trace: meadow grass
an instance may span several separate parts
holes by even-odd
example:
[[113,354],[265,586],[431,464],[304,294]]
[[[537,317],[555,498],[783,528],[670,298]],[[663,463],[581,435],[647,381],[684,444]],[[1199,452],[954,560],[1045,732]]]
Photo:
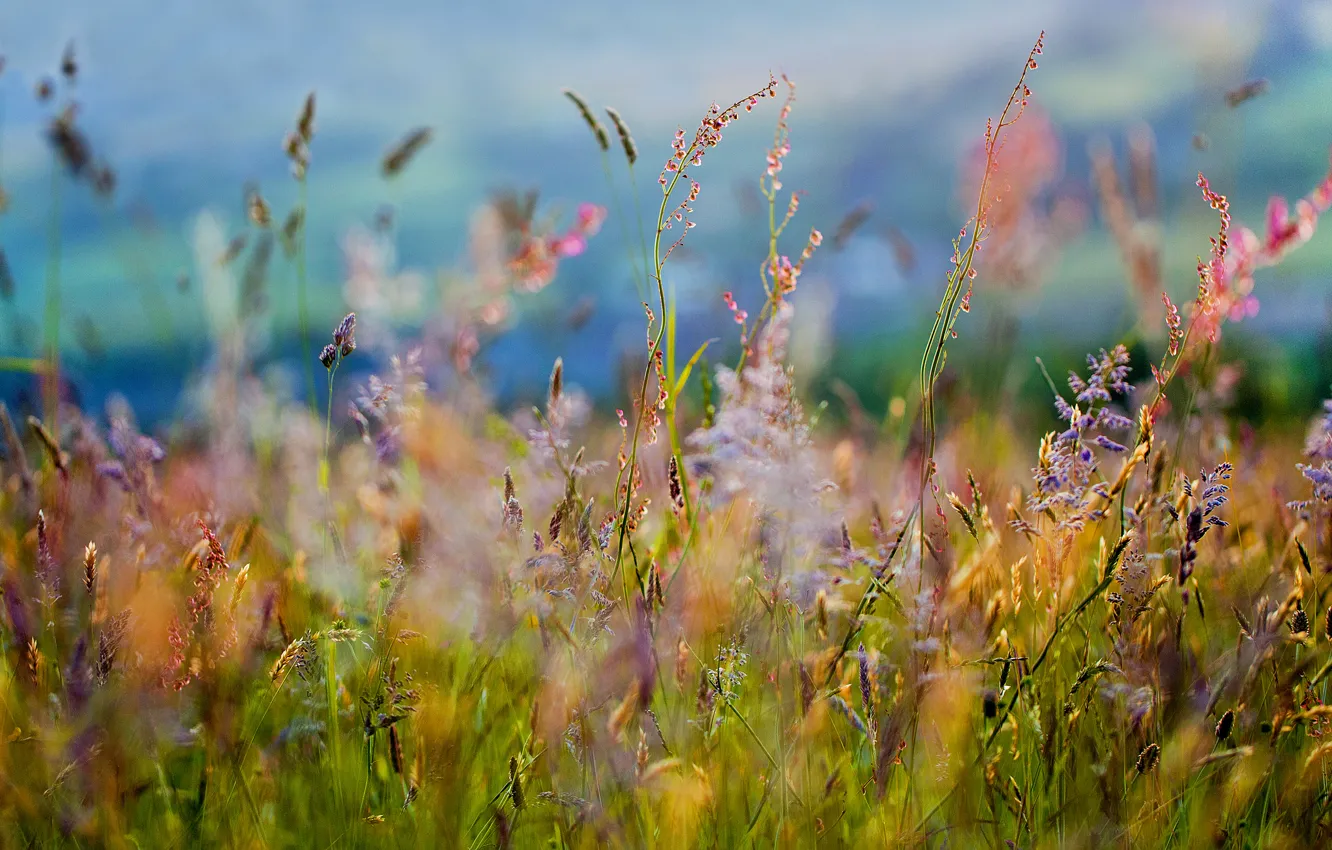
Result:
[[[914,386],[876,422],[845,387],[840,428],[805,410],[788,357],[802,271],[824,242],[819,229],[790,240],[801,196],[782,187],[796,86],[777,78],[677,134],[657,182],[663,198],[650,229],[638,218],[637,145],[622,114],[607,109],[613,137],[581,95],[565,90],[600,151],[646,317],[645,349],[629,361],[615,418],[600,417],[556,359],[543,402],[530,411],[495,411],[475,366],[521,302],[586,249],[607,212],[585,203],[564,230],[529,196],[499,195],[473,219],[471,270],[418,341],[398,340],[382,309],[415,281],[392,268],[390,212],[348,243],[348,313],[315,356],[303,227],[316,98],[311,94],[285,143],[300,197],[284,219],[247,188],[248,233],[229,235],[207,217],[195,228],[199,286],[214,338],[194,421],[160,440],[142,433],[123,399],[89,412],[61,400],[60,192],[115,190],[68,111],[54,114],[51,261],[42,357],[0,360],[46,379],[45,412],[17,420],[0,404],[5,452],[0,500],[0,840],[6,846],[539,846],[1310,847],[1329,839],[1332,687],[1332,401],[1304,435],[1251,428],[1226,413],[1235,380],[1222,330],[1253,311],[1255,275],[1307,241],[1332,200],[1332,174],[1293,207],[1275,198],[1263,235],[1231,223],[1228,200],[1199,175],[1200,203],[1218,217],[1187,304],[1163,295],[1159,247],[1131,220],[1152,210],[1118,194],[1112,158],[1098,152],[1097,183],[1142,316],[1127,339],[1089,339],[1087,368],[1047,381],[1058,430],[1024,434],[1020,417],[960,401],[948,387],[947,356],[994,255],[1022,237],[1006,144],[1024,119],[1043,36],[1025,59],[1007,104],[982,136],[972,218],[962,226]],[[759,286],[738,283],[717,305],[734,320],[736,338],[681,351],[668,260],[690,231],[703,160],[729,125],[783,95],[759,184],[769,227]],[[250,348],[275,241],[300,306],[303,400],[280,396],[258,376]],[[418,127],[386,152],[383,179],[401,180],[432,131]],[[726,366],[708,362],[717,349],[739,352]]]

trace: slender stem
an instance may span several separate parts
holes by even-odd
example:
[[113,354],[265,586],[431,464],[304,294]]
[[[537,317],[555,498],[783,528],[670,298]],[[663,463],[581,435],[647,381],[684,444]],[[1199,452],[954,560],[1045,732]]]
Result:
[[[631,262],[635,288],[640,299],[645,299],[644,278],[646,274],[646,252],[640,257],[636,256],[630,235],[628,218],[623,213],[608,154],[605,150],[600,154],[611,200],[612,209],[621,229],[625,242],[626,252]],[[641,212],[639,219],[641,229]]]
[[341,788],[341,768],[339,722],[337,703],[336,642],[326,638],[326,694],[329,726],[328,735],[332,773],[332,780],[335,794],[340,806],[342,801]]
[[61,306],[60,286],[62,245],[61,240],[61,169],[59,159],[53,156],[51,182],[51,204],[48,234],[48,258],[45,288],[44,341],[47,366],[44,383],[44,403],[47,423],[53,434],[59,434],[59,390],[60,380],[59,341]]
[[331,428],[334,381],[336,373],[342,358],[340,351],[328,371],[325,432],[319,471],[319,484],[321,491],[328,494],[330,474],[329,463],[331,440]]

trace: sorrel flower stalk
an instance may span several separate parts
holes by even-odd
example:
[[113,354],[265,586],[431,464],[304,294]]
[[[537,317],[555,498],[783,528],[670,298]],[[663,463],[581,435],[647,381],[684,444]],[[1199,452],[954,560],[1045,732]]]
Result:
[[[1144,410],[1144,418],[1155,421],[1166,399],[1166,388],[1192,355],[1195,328],[1205,336],[1207,353],[1219,337],[1221,324],[1233,314],[1227,303],[1233,293],[1225,293],[1229,258],[1231,219],[1228,200],[1225,196],[1212,190],[1206,177],[1200,172],[1196,181],[1204,198],[1219,217],[1218,235],[1208,238],[1211,248],[1208,260],[1199,257],[1197,265],[1198,284],[1195,298],[1191,306],[1188,324],[1183,327],[1179,310],[1166,293],[1162,293],[1167,331],[1167,346],[1159,363],[1152,365],[1152,374],[1157,387],[1153,400]],[[1180,456],[1191,406],[1185,412],[1179,428],[1179,443],[1169,462],[1172,471]]]
[[[701,166],[706,151],[720,143],[723,129],[739,117],[739,110],[751,111],[760,98],[775,95],[776,81],[771,75],[768,85],[725,108],[714,103],[704,116],[692,140],[687,143],[683,127],[677,130],[672,146],[673,150],[658,179],[663,192],[653,243],[653,272],[662,318],[658,325],[652,312],[648,309],[648,356],[638,395],[638,410],[626,462],[620,469],[616,484],[617,499],[623,491],[623,504],[618,507],[618,527],[615,572],[620,570],[627,536],[633,499],[633,487],[626,487],[626,469],[631,482],[637,465],[637,452],[645,421],[649,421],[649,440],[654,441],[656,437],[657,411],[666,409],[678,387],[674,368],[675,358],[673,336],[667,340],[670,347],[663,364],[662,345],[668,326],[674,327],[673,311],[668,304],[662,277],[663,266],[675,248],[681,244],[694,223],[687,217],[700,191],[700,184],[692,180],[686,198],[672,207],[672,200],[681,179],[687,177],[686,168]],[[671,441],[672,454],[678,466],[683,466],[679,440],[673,416],[668,416],[667,426]],[[662,241],[665,231],[672,228],[672,219],[683,226],[680,235],[663,254]],[[648,400],[648,385],[654,372],[658,374],[660,386],[655,403]],[[686,495],[686,518],[692,513]]]
[[925,548],[925,501],[934,477],[934,454],[937,432],[934,404],[934,389],[945,363],[947,341],[956,336],[954,327],[961,313],[968,312],[975,277],[974,260],[988,231],[990,210],[997,198],[990,184],[997,172],[1002,133],[1021,118],[1031,93],[1026,83],[1027,74],[1038,67],[1036,57],[1043,52],[1044,31],[1042,31],[1027,58],[1019,77],[997,122],[988,119],[984,142],[985,164],[977,195],[976,213],[960,230],[954,245],[952,264],[944,294],[924,350],[919,373],[924,441],[918,511],[919,530],[922,558]]
[[1332,206],[1332,165],[1329,171],[1307,195],[1296,202],[1293,216],[1286,198],[1277,195],[1270,198],[1267,210],[1267,230],[1262,238],[1248,228],[1241,226],[1230,244],[1225,263],[1215,281],[1217,308],[1225,310],[1227,319],[1237,321],[1256,312],[1258,304],[1252,294],[1254,272],[1258,269],[1278,264],[1287,254],[1310,240],[1314,233],[1320,216]]
[[773,320],[785,296],[794,292],[805,263],[822,243],[823,237],[819,230],[811,228],[807,241],[798,260],[792,263],[789,257],[779,253],[778,242],[799,208],[800,192],[792,192],[781,220],[777,219],[777,196],[782,187],[780,175],[786,155],[790,152],[788,119],[795,99],[795,85],[786,77],[782,77],[788,88],[787,97],[780,111],[771,146],[766,154],[766,168],[760,179],[760,192],[768,203],[769,246],[767,254],[759,271],[767,298],[753,326],[746,326],[747,313],[739,309],[730,292],[724,294],[726,305],[742,328],[742,354],[738,369],[742,370],[751,350],[751,341],[757,338],[764,324]]
[[1199,282],[1187,325],[1183,325],[1178,307],[1163,293],[1168,335],[1168,348],[1153,373],[1159,387],[1152,408],[1154,414],[1165,397],[1164,388],[1186,362],[1196,332],[1202,334],[1208,344],[1216,342],[1224,321],[1238,321],[1257,312],[1258,302],[1252,294],[1256,270],[1278,264],[1291,252],[1311,239],[1320,216],[1332,207],[1332,170],[1330,166],[1329,171],[1307,195],[1296,202],[1296,213],[1291,217],[1288,201],[1279,196],[1272,196],[1268,206],[1267,234],[1261,238],[1248,228],[1240,226],[1232,239],[1232,221],[1226,196],[1213,190],[1205,174],[1199,173],[1197,183],[1205,199],[1219,217],[1218,235],[1209,239],[1211,250],[1207,259],[1199,257],[1197,267]]

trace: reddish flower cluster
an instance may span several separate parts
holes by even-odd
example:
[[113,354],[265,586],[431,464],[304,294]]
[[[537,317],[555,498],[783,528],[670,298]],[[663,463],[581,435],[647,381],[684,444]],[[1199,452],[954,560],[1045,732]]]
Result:
[[[1027,66],[1019,80],[1018,87],[1021,93],[1016,102],[1017,109],[1013,111],[1014,100],[1010,99],[1009,103],[996,126],[992,119],[988,119],[984,142],[985,164],[981,184],[984,188],[998,171],[999,163],[998,155],[1002,147],[998,141],[1000,133],[1020,120],[1025,113],[1032,92],[1025,82],[1026,73],[1039,67],[1035,57],[1043,53],[1044,31],[1042,31],[1029,54]],[[987,214],[992,203],[999,198],[982,191],[980,207],[976,222],[979,230],[983,231],[987,229]]]
[[[656,443],[661,422],[658,410],[664,410],[669,397],[668,392],[668,383],[665,374],[663,349],[656,343],[654,336],[654,327],[656,323],[655,313],[647,303],[643,301],[647,322],[647,345],[652,368],[655,373],[657,384],[657,392],[654,401],[647,405],[642,418],[647,431],[647,443],[651,445]],[[646,396],[642,399],[646,402]]]
[[716,146],[722,138],[722,130],[737,118],[741,107],[747,112],[752,110],[760,97],[775,96],[776,80],[770,76],[769,85],[724,109],[714,102],[701,121],[692,141],[687,146],[684,128],[678,128],[672,144],[673,152],[663,168],[659,180],[660,185],[667,187],[667,174],[678,172],[686,165],[699,166],[707,149]]
[[1257,269],[1277,264],[1291,251],[1308,241],[1315,231],[1319,216],[1332,206],[1332,166],[1329,172],[1311,192],[1297,202],[1293,215],[1285,198],[1273,196],[1268,205],[1266,234],[1262,238],[1247,228],[1240,226],[1237,239],[1230,240],[1231,222],[1228,201],[1223,195],[1213,191],[1204,175],[1200,174],[1197,182],[1210,206],[1221,214],[1221,227],[1218,236],[1211,239],[1212,248],[1210,258],[1198,262],[1199,288],[1196,308],[1202,331],[1214,342],[1218,336],[1221,322],[1225,320],[1237,321],[1256,314],[1259,301],[1253,296],[1254,274]]
[[580,255],[586,248],[587,240],[598,232],[606,216],[606,209],[588,202],[579,206],[574,224],[563,234],[538,235],[532,232],[530,222],[525,222],[520,226],[518,247],[509,261],[509,268],[522,290],[530,292],[540,291],[554,279],[560,259]]
[[766,263],[765,272],[771,279],[774,290],[781,295],[791,294],[795,289],[798,279],[802,272],[804,264],[812,255],[815,249],[822,244],[822,233],[816,229],[811,229],[807,243],[798,261],[793,264],[785,254]]
[[[795,85],[784,74],[782,80],[788,85],[787,97],[780,111],[774,136],[774,141],[766,156],[767,161],[766,176],[770,180],[769,191],[774,192],[781,189],[782,185],[777,175],[782,170],[783,160],[790,151],[788,122],[795,96]],[[791,203],[795,203],[795,195]]]
[[[778,298],[794,291],[804,264],[822,242],[822,234],[816,229],[811,229],[808,241],[798,261],[793,264],[788,256],[776,254],[776,242],[797,213],[800,203],[800,192],[792,192],[784,216],[771,234],[772,242],[769,255],[760,268],[760,274],[765,283],[765,289],[769,295]],[[794,101],[796,88],[793,82],[784,75],[782,79],[788,87],[787,97],[780,111],[772,143],[766,155],[766,170],[760,181],[761,191],[771,204],[775,204],[776,196],[782,185],[778,175],[782,169],[784,159],[791,150],[789,139],[789,118]],[[737,313],[737,322],[743,324],[743,317]]]
[[1212,342],[1219,336],[1220,324],[1238,305],[1235,301],[1235,293],[1228,285],[1226,262],[1231,222],[1228,200],[1225,196],[1212,190],[1206,177],[1199,172],[1197,183],[1205,199],[1213,209],[1219,213],[1220,223],[1218,236],[1208,238],[1211,245],[1210,257],[1205,260],[1199,256],[1197,267],[1199,283],[1194,308],[1200,331]]
[[622,471],[628,466],[628,458],[626,452],[628,440],[628,423],[626,415],[623,409],[617,408],[616,411],[618,422],[622,432],[622,438],[617,457],[618,469]]
[[743,325],[748,317],[747,311],[740,309],[731,291],[725,291],[722,295],[724,301],[733,315],[734,319],[737,324]]
[[1169,340],[1168,345],[1170,357],[1178,354],[1183,335],[1179,310],[1170,299],[1167,294],[1163,292],[1161,297],[1166,309],[1166,321]]
[[1254,271],[1277,264],[1291,251],[1309,241],[1315,231],[1319,217],[1332,206],[1332,165],[1327,174],[1307,195],[1296,202],[1293,215],[1285,198],[1274,196],[1269,201],[1267,212],[1267,232],[1262,238],[1247,228],[1241,227],[1228,258],[1225,283],[1230,294],[1228,305],[1231,320],[1255,314],[1258,304],[1252,295]]
[[[1063,149],[1054,125],[1043,111],[1034,109],[1020,125],[1011,128],[1002,146],[1003,157],[992,157],[992,138],[972,151],[965,166],[967,178],[961,182],[965,203],[976,197],[985,178],[989,177],[983,211],[986,215],[986,273],[997,283],[1015,288],[1037,284],[1048,272],[1060,249],[1083,229],[1087,213],[1084,204],[1068,194],[1052,190],[1062,171]],[[1024,82],[1019,112],[1029,99],[1030,91]]]
[[[659,182],[667,199],[671,196],[679,179],[686,176],[683,170],[686,166],[700,166],[707,149],[716,146],[722,138],[722,130],[738,117],[741,107],[748,113],[757,103],[759,98],[775,95],[776,81],[770,74],[769,85],[724,109],[714,102],[700,123],[692,141],[687,144],[684,128],[678,128],[672,143],[672,152],[659,177]],[[658,232],[672,228],[672,221],[683,223],[684,231],[667,250],[662,262],[683,242],[685,235],[696,224],[686,216],[693,211],[691,206],[698,196],[701,186],[695,181],[691,181],[690,190],[685,200],[679,203],[671,213],[659,220]]]

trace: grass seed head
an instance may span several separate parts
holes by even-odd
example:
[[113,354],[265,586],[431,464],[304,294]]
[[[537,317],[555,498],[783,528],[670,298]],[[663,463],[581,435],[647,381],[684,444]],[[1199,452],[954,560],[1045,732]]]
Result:
[[1156,743],[1150,743],[1140,753],[1137,759],[1135,767],[1137,774],[1141,775],[1149,772],[1157,766],[1160,756],[1160,746]]
[[607,114],[610,118],[620,140],[628,165],[633,166],[638,157],[637,148],[629,128],[618,111],[611,107],[606,107]]
[[381,175],[386,179],[396,176],[402,172],[421,150],[425,148],[433,138],[433,130],[428,127],[419,127],[412,130],[396,143],[384,156],[381,162]]
[[604,152],[609,150],[609,137],[604,127],[589,108],[585,100],[576,92],[567,88],[562,90],[563,94],[574,104],[584,121],[592,132],[600,150]]

